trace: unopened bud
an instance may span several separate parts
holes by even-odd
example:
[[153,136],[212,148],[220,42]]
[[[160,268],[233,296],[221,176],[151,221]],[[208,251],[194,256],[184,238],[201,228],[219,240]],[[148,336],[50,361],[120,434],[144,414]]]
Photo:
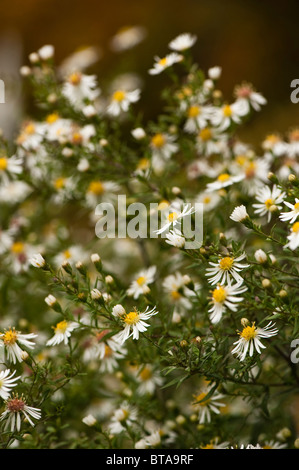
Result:
[[271,281],[268,279],[263,279],[262,282],[262,286],[265,288],[269,288],[271,285]]

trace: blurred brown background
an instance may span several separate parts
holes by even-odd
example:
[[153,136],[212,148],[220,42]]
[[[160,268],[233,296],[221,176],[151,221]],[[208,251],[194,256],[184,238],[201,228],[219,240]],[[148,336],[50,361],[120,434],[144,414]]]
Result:
[[[139,73],[145,82],[144,100],[149,109],[155,110],[155,103],[158,96],[157,85],[161,83],[161,77],[149,77],[147,71],[152,66],[154,54],[163,55],[168,52],[167,43],[181,32],[193,32],[199,37],[193,52],[196,60],[205,71],[209,66],[222,65],[223,71],[220,86],[227,99],[231,98],[234,85],[245,80],[253,83],[257,90],[262,92],[268,100],[268,105],[243,132],[245,138],[252,142],[260,142],[266,134],[275,131],[285,132],[292,126],[299,125],[298,115],[299,106],[290,102],[290,82],[295,78],[299,78],[299,48],[298,25],[299,2],[295,0],[286,1],[194,0],[80,0],[0,0],[1,23],[0,28],[0,78],[13,75],[20,65],[28,63],[28,54],[45,44],[54,44],[57,64],[81,46],[94,45],[102,49],[102,58],[92,70],[99,76],[99,80],[118,71],[133,71]],[[119,28],[128,25],[143,25],[147,30],[147,38],[136,47],[121,54],[112,53],[109,47],[109,41]],[[0,126],[13,126],[18,120],[17,111],[21,93],[16,80],[5,105],[0,105]]]

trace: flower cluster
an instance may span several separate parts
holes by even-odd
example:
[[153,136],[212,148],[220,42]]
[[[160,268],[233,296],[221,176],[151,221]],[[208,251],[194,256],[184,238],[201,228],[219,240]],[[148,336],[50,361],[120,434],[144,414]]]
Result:
[[[150,59],[145,78],[129,72],[115,77],[110,83],[87,70],[98,58],[95,49],[80,50],[57,67],[53,45],[46,45],[29,56],[30,64],[22,67],[21,74],[30,84],[38,109],[24,119],[13,142],[0,139],[0,352],[1,356],[0,373],[0,447],[39,448],[241,448],[274,448],[299,447],[296,429],[299,376],[291,356],[291,343],[299,334],[298,310],[299,188],[299,130],[294,128],[284,137],[274,134],[266,136],[258,148],[240,139],[238,130],[267,104],[265,97],[247,82],[236,86],[232,97],[226,99],[220,89],[222,67],[217,65],[204,72],[193,62],[191,48],[197,44],[196,34],[184,33],[168,42],[167,52]],[[148,122],[143,116],[143,88],[148,81],[155,88],[158,74],[165,74],[168,81],[162,94],[164,109]],[[111,40],[110,49],[118,55],[146,39],[146,31],[140,25],[119,31]],[[134,210],[143,206],[143,217],[136,222]],[[195,234],[201,232],[201,240],[189,247]],[[202,228],[198,224],[199,205],[203,209]],[[161,225],[147,225],[157,219]]]

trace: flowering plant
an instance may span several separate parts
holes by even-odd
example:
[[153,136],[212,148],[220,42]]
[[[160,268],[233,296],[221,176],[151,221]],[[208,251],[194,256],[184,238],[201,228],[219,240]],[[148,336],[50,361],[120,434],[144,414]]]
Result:
[[[169,43],[170,52],[149,66],[149,75],[167,74],[169,80],[162,94],[166,107],[150,122],[142,114],[142,85],[120,77],[104,89],[95,75],[88,75],[80,61],[67,70],[55,66],[53,46],[47,45],[30,56],[31,65],[22,67],[21,73],[31,82],[39,117],[25,119],[14,142],[0,141],[0,283],[1,317],[0,352],[1,448],[177,448],[296,447],[299,379],[293,342],[299,335],[298,296],[299,201],[298,130],[293,128],[285,139],[277,134],[266,136],[259,149],[239,139],[238,129],[266,104],[266,99],[246,82],[235,88],[233,100],[227,101],[217,86],[223,70],[216,65],[205,74],[193,61],[190,50],[197,37],[185,33]],[[103,213],[95,208],[116,206],[117,197],[125,195],[128,203],[139,203],[145,207],[145,220],[158,212],[162,224],[142,237],[135,225],[136,238],[96,236],[95,225],[103,224]],[[183,228],[188,219],[192,227],[198,206],[203,207],[202,242],[193,247],[186,245],[190,235]],[[115,213],[115,222],[120,229],[122,213]],[[129,224],[135,221],[129,213]]]

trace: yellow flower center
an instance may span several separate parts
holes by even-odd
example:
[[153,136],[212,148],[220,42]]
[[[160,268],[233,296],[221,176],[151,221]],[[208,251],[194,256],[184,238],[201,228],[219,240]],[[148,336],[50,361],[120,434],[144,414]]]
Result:
[[2,338],[4,342],[5,345],[14,345],[17,340],[17,331],[16,333],[15,329],[9,329],[9,330],[5,332],[3,337]]
[[223,108],[223,115],[226,117],[231,117],[232,113],[232,110],[230,106],[229,105],[225,105]]
[[133,312],[130,312],[124,316],[123,320],[126,324],[131,325],[132,325],[136,324],[139,320],[139,314],[135,311],[131,311]]
[[204,196],[203,203],[206,204],[207,204],[211,202],[211,197],[210,196],[206,196],[205,198]]
[[190,107],[188,110],[188,116],[189,118],[193,118],[197,117],[200,113],[200,107],[195,105],[191,106]]
[[54,182],[54,187],[58,190],[63,188],[65,184],[65,178],[61,177],[57,178]]
[[55,330],[55,332],[65,333],[65,332],[67,328],[68,324],[66,320],[64,320],[60,322],[56,325]]
[[208,444],[204,446],[201,446],[201,449],[214,449],[214,445],[212,444]]
[[238,155],[236,158],[236,162],[241,166],[245,165],[245,162],[246,164],[248,160],[246,156],[242,155]]
[[169,222],[173,222],[178,219],[178,214],[175,212],[170,213],[167,217],[167,219]]
[[11,247],[11,251],[15,254],[19,254],[23,253],[24,249],[24,243],[20,242],[17,242],[13,243]]
[[224,174],[220,174],[217,179],[219,180],[217,181],[223,182],[227,181],[230,177],[231,176],[227,173],[222,173]]
[[222,270],[230,270],[232,268],[234,261],[235,260],[231,257],[224,257],[219,261],[219,265]]
[[181,294],[176,290],[175,290],[171,292],[171,296],[174,301],[176,301],[180,299],[181,298]]
[[69,259],[71,258],[71,254],[69,250],[65,250],[63,253],[63,255],[65,259]]
[[59,115],[56,113],[51,113],[53,114],[49,114],[46,118],[46,122],[49,124],[51,124],[55,122],[59,119]]
[[113,350],[107,345],[105,345],[105,352],[104,356],[105,358],[110,357],[111,357],[112,353],[113,355]]
[[294,207],[295,211],[299,211],[299,202],[298,202],[294,204]]
[[5,157],[1,157],[0,160],[0,171],[2,171],[6,170],[8,165],[7,158]]
[[144,276],[140,276],[136,281],[139,286],[141,286],[145,283],[146,279]]
[[247,167],[245,173],[247,178],[250,178],[254,176],[255,175],[256,167],[256,163],[254,162],[250,162]]
[[293,224],[292,228],[292,232],[293,232],[297,233],[299,230],[299,222],[297,222]]
[[80,144],[81,143],[83,139],[81,134],[78,132],[74,132],[72,135],[72,143],[76,144]]
[[256,329],[254,322],[252,326],[248,326],[244,328],[240,334],[240,336],[246,340],[247,341],[249,341],[255,337],[257,333],[256,330]]
[[269,209],[274,203],[273,199],[270,198],[266,200],[265,203],[266,208]]
[[96,195],[100,195],[103,194],[104,190],[104,188],[103,184],[99,181],[93,181],[89,184],[88,191]]
[[213,291],[212,295],[215,302],[219,303],[223,303],[225,300],[227,296],[227,294],[225,288],[221,287],[219,287]]
[[118,90],[114,92],[113,96],[113,100],[119,102],[123,101],[124,100],[126,95],[124,91],[120,90]]
[[35,130],[35,126],[31,123],[27,125],[24,130],[26,134],[30,135],[34,134]]
[[161,58],[158,63],[160,64],[158,65],[165,66],[167,65],[167,58],[165,57],[163,58]]
[[203,129],[199,132],[199,136],[203,141],[207,141],[211,139],[212,135],[212,133],[210,129],[209,128],[205,128]]
[[147,367],[145,367],[140,373],[139,375],[141,379],[141,380],[145,381],[149,380],[152,376],[152,371]]
[[195,398],[196,402],[200,402],[201,403],[196,403],[196,405],[205,406],[209,403],[210,399],[205,400],[205,398],[207,395],[207,393],[202,392],[202,393],[196,396]]
[[150,164],[148,159],[146,158],[141,158],[139,162],[138,163],[137,168],[140,170],[144,170],[148,169]]
[[163,147],[165,144],[165,138],[160,132],[152,137],[151,142],[154,147],[159,148]]
[[81,80],[81,74],[79,73],[76,72],[72,73],[69,77],[69,82],[73,85],[75,86],[79,84]]

